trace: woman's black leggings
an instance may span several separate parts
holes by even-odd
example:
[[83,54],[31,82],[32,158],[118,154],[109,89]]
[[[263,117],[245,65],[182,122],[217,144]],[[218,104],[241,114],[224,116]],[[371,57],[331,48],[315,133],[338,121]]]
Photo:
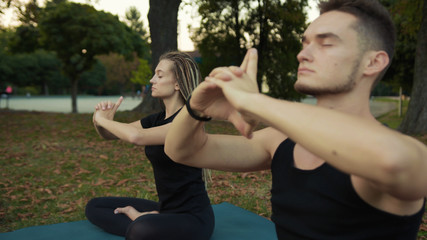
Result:
[[159,211],[158,203],[153,201],[137,198],[115,197],[102,197],[100,198],[95,198],[89,201],[86,207],[86,216],[90,222],[108,232],[114,234],[122,236],[126,236],[126,239],[133,240],[143,240],[147,239],[152,240],[166,240],[170,239],[201,240],[209,239],[212,234],[214,226],[214,218],[212,209],[210,206],[200,212],[195,214],[189,213],[170,213],[150,214],[139,217],[133,221],[124,214],[114,214],[114,210],[119,207],[131,206],[140,212],[155,211]]

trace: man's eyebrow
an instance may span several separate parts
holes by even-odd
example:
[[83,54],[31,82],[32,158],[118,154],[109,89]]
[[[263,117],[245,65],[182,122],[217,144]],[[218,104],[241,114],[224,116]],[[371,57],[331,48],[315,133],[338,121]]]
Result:
[[[330,38],[335,39],[341,41],[343,40],[337,35],[333,33],[329,32],[326,33],[316,34],[315,37],[317,39],[323,39]],[[304,35],[301,40],[303,44],[304,43],[307,42],[307,37]]]
[[326,33],[318,34],[316,36],[317,39],[323,39],[330,38],[341,41],[343,40],[337,35],[333,33],[329,32]]

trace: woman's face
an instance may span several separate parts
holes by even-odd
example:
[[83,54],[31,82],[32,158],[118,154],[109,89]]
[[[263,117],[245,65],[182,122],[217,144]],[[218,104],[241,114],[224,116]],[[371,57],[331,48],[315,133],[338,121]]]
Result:
[[165,99],[170,97],[175,94],[179,91],[179,87],[176,79],[172,71],[173,66],[173,62],[169,60],[165,59],[159,62],[155,70],[155,73],[153,77],[150,81],[152,85],[151,92],[152,90],[152,96],[158,98]]

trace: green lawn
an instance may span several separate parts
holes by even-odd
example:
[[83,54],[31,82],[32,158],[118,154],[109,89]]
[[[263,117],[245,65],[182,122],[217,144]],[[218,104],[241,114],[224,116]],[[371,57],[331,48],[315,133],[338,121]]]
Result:
[[[0,232],[6,232],[29,226],[51,224],[85,219],[84,208],[87,201],[95,196],[129,196],[157,200],[151,166],[145,157],[144,148],[118,141],[104,141],[95,132],[91,124],[92,114],[73,114],[1,111],[0,116],[0,162],[1,166],[0,189]],[[226,201],[254,212],[267,218],[271,216],[270,198],[271,176],[269,171],[250,173],[234,173],[213,171],[213,182],[208,185],[208,192],[213,204]],[[206,131],[213,133],[225,133],[238,134],[229,123],[213,121],[207,124]],[[115,119],[125,122],[133,121],[143,116],[132,112],[119,112]],[[381,117],[380,121],[393,126],[402,119],[392,112]],[[424,220],[419,239],[427,239],[427,224]],[[419,137],[427,145],[427,136]]]

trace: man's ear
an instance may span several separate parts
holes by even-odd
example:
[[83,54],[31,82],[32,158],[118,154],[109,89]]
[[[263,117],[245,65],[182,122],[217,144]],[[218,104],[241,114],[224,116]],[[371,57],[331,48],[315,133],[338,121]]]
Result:
[[380,74],[388,65],[390,60],[388,54],[384,51],[372,51],[370,52],[369,52],[364,70],[364,75],[371,76],[371,75]]
[[175,85],[175,90],[177,91],[181,90],[180,89],[178,82],[176,82]]

